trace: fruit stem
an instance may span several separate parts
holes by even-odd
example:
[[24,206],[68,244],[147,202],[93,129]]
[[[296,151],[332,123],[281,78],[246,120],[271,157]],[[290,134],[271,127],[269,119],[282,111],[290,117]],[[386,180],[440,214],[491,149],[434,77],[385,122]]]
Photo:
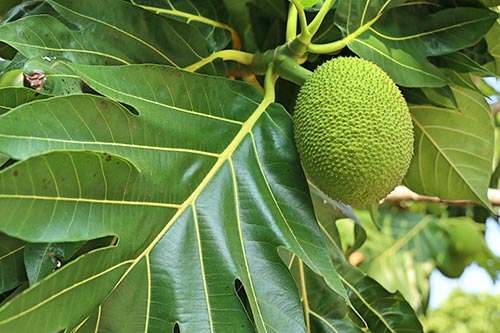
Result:
[[284,79],[292,82],[300,86],[302,86],[307,79],[312,73],[312,72],[305,68],[301,66],[293,59],[287,56],[278,56],[275,60],[276,68],[276,72],[280,77]]

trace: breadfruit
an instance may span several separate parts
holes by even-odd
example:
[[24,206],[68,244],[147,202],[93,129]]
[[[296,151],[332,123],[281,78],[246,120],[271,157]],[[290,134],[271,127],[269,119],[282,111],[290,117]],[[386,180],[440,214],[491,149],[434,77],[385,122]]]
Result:
[[293,118],[295,140],[300,159],[308,178],[321,190],[333,199],[355,207],[362,207],[376,202],[383,198],[401,182],[407,171],[413,154],[413,144],[414,140],[413,127],[407,104],[398,87],[384,71],[376,65],[364,59],[352,57],[337,57],[322,64],[309,76],[301,88],[297,97]]
[[456,218],[447,220],[444,226],[449,238],[450,248],[451,252],[464,257],[474,257],[486,246],[483,235],[476,223],[468,218]]

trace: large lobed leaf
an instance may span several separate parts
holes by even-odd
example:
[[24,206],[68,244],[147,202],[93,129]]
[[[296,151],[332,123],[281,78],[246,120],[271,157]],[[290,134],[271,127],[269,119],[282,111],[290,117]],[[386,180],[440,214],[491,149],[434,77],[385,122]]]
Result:
[[[231,28],[226,24],[228,19],[228,13],[223,2],[216,0],[199,0],[195,1],[187,0],[131,0],[130,2],[153,12],[164,14],[180,21],[186,22],[198,28],[206,40],[212,50],[220,50],[227,46],[231,39]],[[240,42],[237,40],[234,42]]]
[[441,87],[447,84],[446,76],[429,61],[428,57],[449,54],[476,44],[489,30],[498,18],[498,14],[485,8],[462,7],[450,8],[444,8],[432,3],[423,3],[417,2],[400,5],[400,1],[341,1],[336,17],[336,24],[348,35],[352,34],[364,24],[368,23],[371,19],[375,20],[374,24],[364,33],[349,43],[348,47],[358,55],[372,61],[381,67],[400,85],[408,87]]
[[[95,329],[128,332],[140,330],[155,332],[170,329],[177,323],[183,331],[253,331],[253,322],[259,331],[305,331],[297,289],[291,275],[277,253],[277,247],[285,247],[300,257],[313,271],[326,279],[328,286],[344,297],[345,292],[321,239],[321,233],[314,219],[306,184],[292,144],[290,117],[281,106],[266,104],[252,87],[238,82],[187,73],[172,68],[153,65],[138,65],[119,67],[71,66],[94,89],[137,110],[138,116],[110,99],[89,95],[75,95],[51,98],[23,105],[0,117],[0,150],[6,155],[23,161],[4,170],[0,177],[0,211],[8,211],[0,227],[1,231],[29,242],[76,242],[112,235],[119,237],[117,245],[96,250],[67,265],[0,309],[0,327],[4,332],[36,326],[40,332],[52,332],[59,329],[91,326]],[[234,289],[235,278],[243,284],[252,309],[250,321]]]
[[[46,1],[51,7],[50,12],[55,11],[62,19],[43,13],[26,17],[0,26],[0,40],[15,48],[26,57],[49,56],[66,59],[77,63],[98,64],[109,64],[151,63],[166,64],[176,67],[185,67],[209,55],[211,51],[203,35],[192,25],[168,17],[160,16],[126,2],[118,0],[100,0],[97,8],[94,2],[74,0],[67,1],[57,0]],[[215,73],[217,69],[212,65],[206,67],[207,72]]]

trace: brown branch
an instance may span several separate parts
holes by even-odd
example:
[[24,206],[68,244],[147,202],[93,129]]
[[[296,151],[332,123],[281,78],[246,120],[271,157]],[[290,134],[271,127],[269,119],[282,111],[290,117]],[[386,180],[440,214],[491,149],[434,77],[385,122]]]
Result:
[[[433,196],[428,196],[420,195],[403,186],[397,186],[382,202],[394,202],[407,201],[434,202],[454,204],[463,204],[472,203],[471,201],[465,200],[442,200],[441,198]],[[489,188],[488,191],[488,198],[494,206],[500,206],[500,190]]]
[[490,105],[494,115],[495,115],[500,112],[500,102],[498,102]]

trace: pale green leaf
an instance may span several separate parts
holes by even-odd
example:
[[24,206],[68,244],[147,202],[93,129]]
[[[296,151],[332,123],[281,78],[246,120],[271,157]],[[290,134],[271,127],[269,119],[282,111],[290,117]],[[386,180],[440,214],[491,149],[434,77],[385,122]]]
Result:
[[471,90],[462,87],[452,86],[459,109],[448,109],[425,105],[415,105],[410,107],[414,125],[415,137],[415,148],[414,157],[404,183],[417,192],[426,195],[435,195],[445,200],[470,200],[491,208],[487,193],[492,166],[494,129],[491,111],[483,96]]
[[485,37],[488,45],[488,51],[494,57],[493,67],[492,71],[499,75],[500,75],[500,21],[497,21],[492,28]]
[[[379,220],[380,230],[370,227],[366,223],[368,236],[366,243],[360,250],[363,254],[365,259],[361,267],[365,271],[374,279],[391,292],[399,291],[417,312],[423,312],[427,307],[430,289],[428,277],[435,267],[434,263],[437,257],[447,251],[445,236],[438,226],[436,218],[424,215],[396,212],[385,209],[380,212]],[[370,219],[366,214],[363,219]],[[361,219],[364,215],[359,213]]]

